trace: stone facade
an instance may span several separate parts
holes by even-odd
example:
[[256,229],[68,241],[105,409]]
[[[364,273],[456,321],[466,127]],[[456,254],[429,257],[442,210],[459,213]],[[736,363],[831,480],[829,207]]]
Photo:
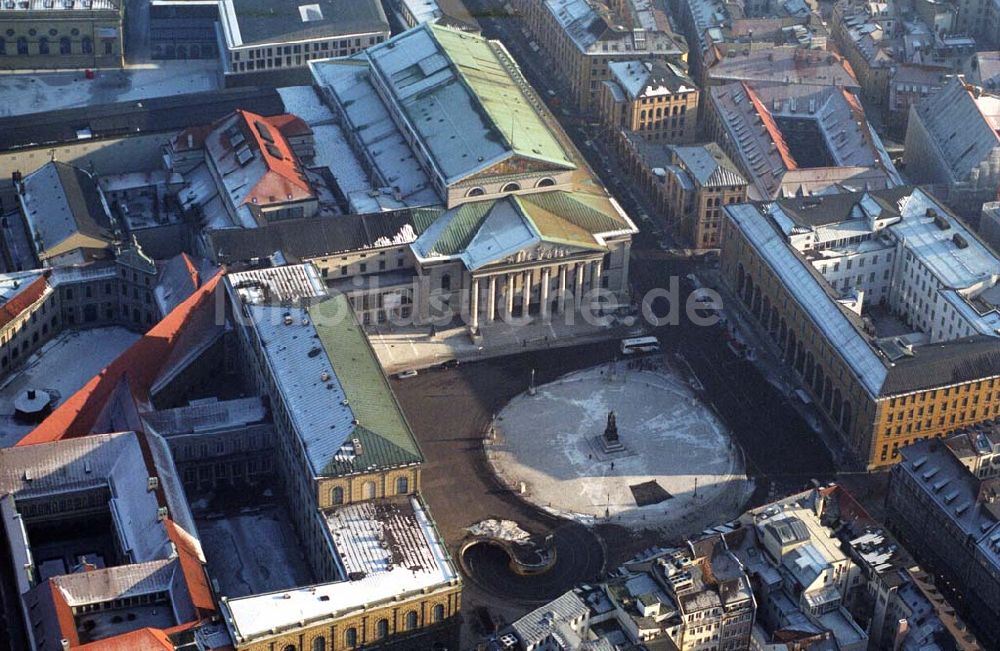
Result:
[[123,22],[121,6],[111,0],[16,0],[0,5],[0,69],[81,68],[119,68],[123,66]]

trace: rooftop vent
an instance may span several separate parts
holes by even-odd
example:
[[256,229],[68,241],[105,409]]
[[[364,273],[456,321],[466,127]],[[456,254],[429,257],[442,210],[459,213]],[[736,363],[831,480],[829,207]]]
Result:
[[965,237],[960,234],[954,234],[952,239],[957,248],[964,249],[968,247],[968,242]]

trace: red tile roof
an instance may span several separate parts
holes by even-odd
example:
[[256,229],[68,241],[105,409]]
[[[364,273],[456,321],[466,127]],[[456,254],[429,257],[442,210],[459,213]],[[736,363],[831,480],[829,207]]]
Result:
[[245,204],[256,198],[257,205],[309,199],[315,196],[300,167],[297,160],[279,126],[270,119],[248,111],[240,110],[236,112],[243,118],[245,135],[256,142],[257,148],[268,170],[246,196]]
[[292,114],[282,114],[267,118],[269,122],[277,128],[286,138],[295,136],[312,134],[313,132],[306,122],[299,117]]
[[48,285],[47,278],[47,274],[43,274],[23,287],[20,291],[0,307],[0,329],[15,319],[29,307],[41,298],[45,291]]
[[73,645],[73,649],[79,651],[173,651],[175,647],[164,630],[149,628],[143,628],[123,634],[79,646]]
[[209,280],[84,386],[60,405],[30,433],[18,442],[18,446],[57,441],[89,434],[120,381],[125,380],[136,402],[142,403],[148,400],[149,390],[173,352],[184,330],[204,311],[212,312],[216,307],[213,297],[223,272],[221,270]]
[[175,545],[187,588],[199,617],[204,618],[214,613],[216,609],[214,600],[202,562],[201,555],[197,541],[172,520],[168,518],[165,522],[168,536]]
[[770,112],[763,103],[755,91],[745,82],[741,82],[743,87],[762,123],[774,143],[781,158],[787,170],[794,170],[799,167],[792,156],[791,152]]

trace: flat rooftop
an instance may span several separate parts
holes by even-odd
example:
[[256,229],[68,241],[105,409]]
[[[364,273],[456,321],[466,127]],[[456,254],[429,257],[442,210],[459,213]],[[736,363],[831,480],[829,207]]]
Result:
[[221,0],[220,5],[220,18],[227,44],[231,49],[237,47],[351,36],[364,36],[389,33],[389,25],[379,0],[265,0]]
[[270,635],[272,630],[300,626],[300,622],[316,622],[364,609],[399,598],[456,584],[458,575],[428,513],[418,499],[412,497],[352,504],[324,514],[345,573],[353,579],[228,600],[223,605],[223,613],[238,642],[250,641],[259,636]]

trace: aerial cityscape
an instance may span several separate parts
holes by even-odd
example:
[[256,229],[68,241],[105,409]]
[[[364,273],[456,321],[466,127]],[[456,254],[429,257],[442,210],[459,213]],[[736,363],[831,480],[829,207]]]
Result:
[[0,0],[0,651],[1000,651],[1000,0],[72,0]]

